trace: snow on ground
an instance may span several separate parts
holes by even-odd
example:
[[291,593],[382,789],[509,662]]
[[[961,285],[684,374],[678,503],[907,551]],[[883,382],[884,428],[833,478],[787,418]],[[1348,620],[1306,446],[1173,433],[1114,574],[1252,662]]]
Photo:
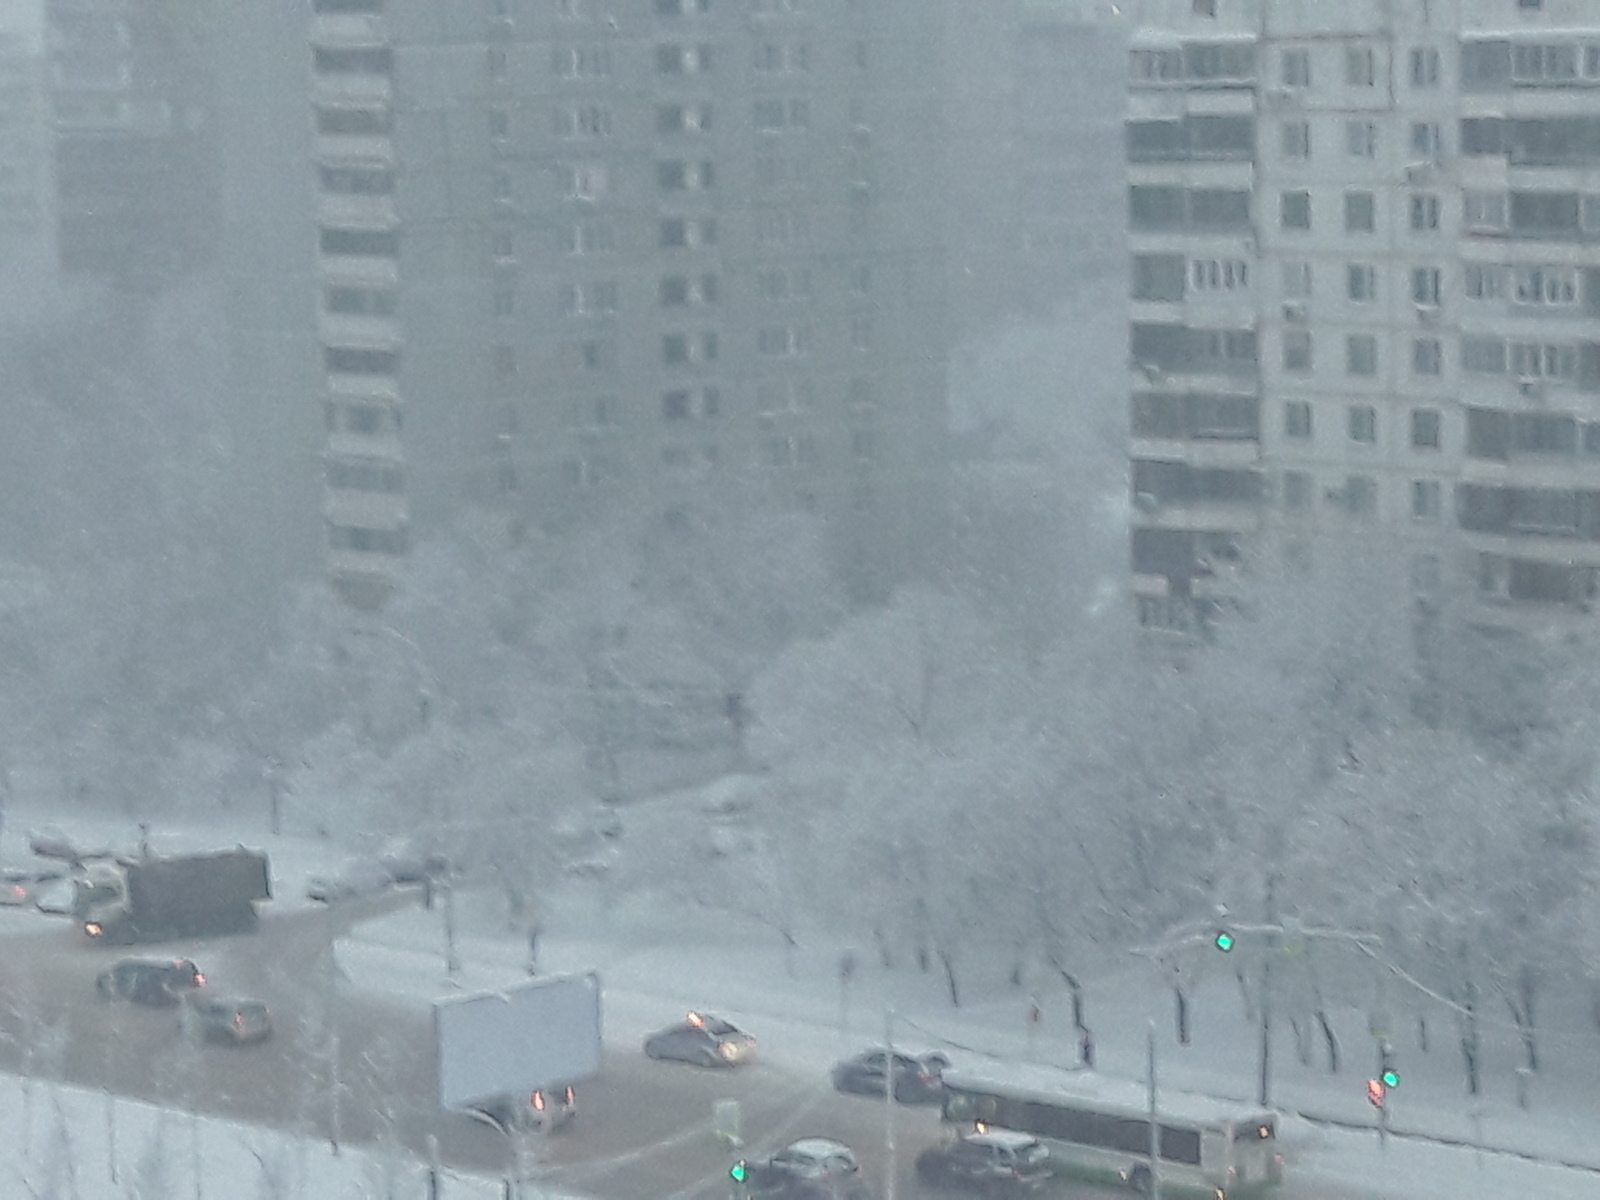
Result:
[[[891,1021],[896,1045],[945,1049],[953,1059],[1019,1059],[1074,1066],[1078,1052],[1064,991],[1041,980],[1035,989],[977,989],[959,1011],[950,1006],[937,975],[908,969],[886,971],[858,948],[849,988],[838,983],[845,936],[813,930],[787,951],[772,931],[748,920],[680,909],[658,897],[607,897],[605,881],[583,880],[546,899],[539,968],[546,972],[598,970],[604,984],[606,1041],[625,1050],[693,1006],[717,1010],[758,1035],[765,1058],[819,1077],[839,1054],[879,1041]],[[1439,1019],[1428,1054],[1397,1033],[1404,1085],[1391,1095],[1392,1136],[1381,1146],[1363,1087],[1375,1053],[1364,1012],[1334,1014],[1348,1063],[1337,1076],[1297,1059],[1288,1029],[1276,1041],[1273,1091],[1291,1176],[1367,1192],[1376,1200],[1596,1200],[1600,1192],[1600,1040],[1583,1014],[1552,1005],[1545,1015],[1543,1070],[1530,1083],[1526,1109],[1517,1102],[1515,1033],[1507,1024],[1485,1023],[1483,1096],[1469,1104],[1448,1022]],[[193,1131],[199,1129],[202,1180],[260,1181],[279,1170],[290,1190],[256,1192],[305,1200],[387,1193],[372,1183],[389,1170],[416,1177],[423,1168],[349,1150],[335,1159],[324,1145],[116,1101],[118,1185],[109,1180],[108,1102],[101,1096],[0,1080],[0,1129],[25,1129],[25,1138],[0,1141],[0,1196],[12,1191],[5,1180],[24,1179],[41,1195],[53,1163],[75,1163],[79,1200],[194,1194]],[[1194,991],[1194,1043],[1180,1048],[1172,1037],[1171,1000],[1141,963],[1085,983],[1099,1071],[1127,1078],[1143,1078],[1147,1030],[1155,1024],[1163,1085],[1250,1101],[1255,1087],[1257,1029],[1232,978],[1215,979]],[[464,891],[455,907],[457,971],[447,971],[444,908],[406,910],[364,926],[337,947],[348,986],[394,993],[421,1004],[526,978],[526,932],[508,927],[493,895]],[[322,837],[242,837],[272,854],[279,904],[301,904],[305,878],[343,862],[345,851]],[[218,826],[150,831],[156,850],[212,848],[242,839]],[[170,1192],[129,1190],[144,1161],[187,1172]],[[85,821],[69,824],[66,832],[136,845],[137,829]],[[26,857],[25,823],[14,816],[0,849],[0,862]],[[460,1196],[470,1196],[496,1194],[488,1181],[462,1180]],[[37,913],[0,914],[0,919],[38,922]],[[1026,1017],[1036,998],[1042,1019],[1031,1026]],[[1453,1147],[1409,1135],[1468,1144]]]

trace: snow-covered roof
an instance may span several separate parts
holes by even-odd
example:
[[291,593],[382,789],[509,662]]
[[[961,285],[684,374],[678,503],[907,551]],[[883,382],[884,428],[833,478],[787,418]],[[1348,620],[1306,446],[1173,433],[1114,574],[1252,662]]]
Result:
[[[1110,1077],[1086,1070],[1069,1070],[1036,1064],[1012,1063],[946,1069],[942,1077],[947,1088],[978,1091],[997,1089],[1022,1098],[1044,1102],[1088,1101],[1098,1109],[1136,1117],[1146,1115],[1149,1109],[1147,1085],[1141,1081]],[[1241,1124],[1272,1120],[1270,1115],[1254,1105],[1158,1087],[1157,1112],[1163,1118],[1204,1123],[1226,1123]]]

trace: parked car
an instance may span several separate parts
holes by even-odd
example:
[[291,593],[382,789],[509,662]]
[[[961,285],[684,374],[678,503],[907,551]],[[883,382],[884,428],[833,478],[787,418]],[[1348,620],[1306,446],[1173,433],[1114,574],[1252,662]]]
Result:
[[892,1069],[895,1101],[909,1104],[930,1104],[940,1102],[943,1093],[942,1071],[950,1063],[946,1056],[936,1052],[920,1056],[894,1051],[892,1068],[886,1068],[887,1052],[882,1048],[873,1048],[835,1064],[831,1073],[833,1085],[840,1092],[882,1096],[885,1092],[885,1075]]
[[183,1012],[183,1021],[189,1031],[204,1039],[239,1044],[264,1040],[272,1037],[273,1027],[268,1006],[262,1001],[238,997],[214,995],[202,989],[188,994]]
[[525,1095],[499,1097],[467,1110],[469,1116],[491,1125],[506,1134],[521,1131],[554,1132],[564,1128],[575,1119],[577,1112],[574,1087],[568,1086],[535,1090]]
[[101,995],[109,999],[122,999],[149,1006],[165,1006],[177,1004],[184,993],[200,987],[205,983],[205,977],[190,959],[127,958],[118,961],[97,977],[97,987]]
[[306,894],[308,899],[328,903],[374,895],[384,892],[394,885],[396,879],[380,861],[372,859],[355,859],[348,862],[336,873],[326,876],[314,876],[309,880]]
[[763,1162],[742,1162],[735,1167],[735,1179],[739,1181],[744,1195],[752,1200],[869,1200],[871,1194],[861,1177],[860,1168],[853,1151],[843,1143],[827,1138],[806,1138],[795,1142]]
[[28,868],[7,868],[0,871],[0,906],[14,907],[27,906],[35,903],[40,893],[54,882],[63,879],[63,872],[59,870]]
[[972,1134],[931,1147],[916,1157],[916,1171],[919,1179],[930,1186],[950,1188],[992,1197],[1018,1196],[1038,1190],[1048,1181],[1051,1173],[1047,1148],[1035,1138],[1023,1133],[997,1129]]
[[651,1059],[672,1059],[706,1067],[731,1066],[749,1061],[754,1055],[755,1039],[727,1021],[711,1014],[689,1012],[684,1021],[650,1035],[644,1042],[644,1051]]

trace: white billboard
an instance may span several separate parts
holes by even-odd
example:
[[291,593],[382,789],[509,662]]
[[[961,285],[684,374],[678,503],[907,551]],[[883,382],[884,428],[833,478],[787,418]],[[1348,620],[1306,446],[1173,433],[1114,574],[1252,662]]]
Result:
[[576,1081],[598,1073],[601,1041],[600,981],[593,972],[585,975],[540,977],[499,992],[481,993],[435,1001],[434,1012],[440,1103],[444,1108],[463,1108],[488,1099]]

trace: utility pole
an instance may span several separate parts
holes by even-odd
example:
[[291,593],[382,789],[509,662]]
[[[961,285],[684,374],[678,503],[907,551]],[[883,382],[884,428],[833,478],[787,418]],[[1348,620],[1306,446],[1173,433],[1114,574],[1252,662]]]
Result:
[[1152,1019],[1147,1026],[1148,1121],[1149,1129],[1148,1145],[1150,1180],[1150,1200],[1160,1200],[1160,1127],[1158,1117],[1157,1095],[1158,1093],[1155,1023]]
[[1272,969],[1272,961],[1279,945],[1279,928],[1276,923],[1275,896],[1277,877],[1275,873],[1267,878],[1265,908],[1267,932],[1267,952],[1263,957],[1261,968],[1261,991],[1258,1004],[1260,1021],[1259,1045],[1258,1104],[1264,1107],[1270,1106]]

